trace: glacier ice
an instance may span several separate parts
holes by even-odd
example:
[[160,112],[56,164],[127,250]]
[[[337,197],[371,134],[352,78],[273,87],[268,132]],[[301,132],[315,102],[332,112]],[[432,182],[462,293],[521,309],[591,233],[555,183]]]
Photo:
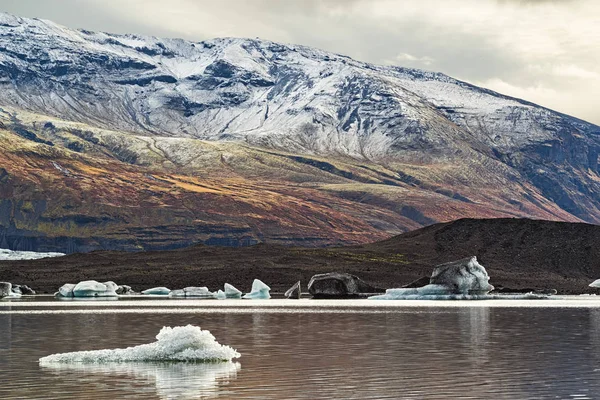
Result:
[[114,297],[118,296],[114,290],[110,290],[105,284],[92,280],[79,282],[73,289],[73,297]]
[[15,251],[7,249],[0,249],[0,260],[32,260],[45,258],[56,257],[64,256],[64,253],[50,252],[42,252],[20,251]]
[[406,288],[388,289],[385,294],[369,297],[369,299],[380,300],[472,300],[495,299],[536,299],[545,298],[549,296],[530,293],[512,296],[487,294],[495,288],[489,284],[489,276],[483,266],[477,262],[476,256],[439,265],[434,270],[430,279],[430,284],[416,288]]
[[39,359],[40,365],[59,363],[99,363],[122,362],[162,362],[169,361],[192,362],[224,362],[241,357],[239,353],[231,347],[219,344],[208,330],[203,330],[199,327],[191,325],[179,327],[163,327],[156,337],[156,342],[120,349],[113,349],[86,351],[80,351],[68,353],[61,353],[47,356]]
[[245,294],[243,297],[245,299],[270,299],[270,287],[258,279],[254,279],[250,293]]
[[169,293],[169,297],[189,297],[205,299],[215,299],[216,294],[210,291],[209,291],[207,287],[187,287],[183,289],[174,290]]
[[240,291],[232,285],[228,283],[225,283],[224,287],[224,291],[227,299],[240,299],[242,296],[242,292]]
[[77,363],[66,364],[62,363],[47,363],[40,365],[44,370],[59,376],[63,375],[75,380],[86,379],[91,375],[99,375],[109,378],[114,378],[115,385],[133,390],[139,390],[140,385],[154,387],[158,399],[197,399],[212,398],[220,385],[225,385],[236,378],[241,367],[240,363],[228,361],[217,363],[186,363],[142,362],[89,364]]
[[142,291],[141,293],[145,295],[165,295],[165,296],[170,294],[171,290],[165,287],[155,287]]

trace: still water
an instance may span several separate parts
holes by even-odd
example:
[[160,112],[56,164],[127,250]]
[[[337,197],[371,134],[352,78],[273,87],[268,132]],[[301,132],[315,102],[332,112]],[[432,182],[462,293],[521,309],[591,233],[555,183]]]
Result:
[[[429,303],[356,301],[352,302],[270,301],[252,307],[213,302],[142,302],[60,303],[42,302],[0,303],[0,399],[126,399],[130,398],[165,399],[235,398],[240,399],[414,399],[483,398],[506,399],[573,399],[600,398],[600,299],[583,305],[546,302],[543,306],[527,307],[512,303],[506,307],[496,303],[474,302],[467,306],[447,306],[457,302]],[[161,327],[195,324],[212,332],[220,343],[232,346],[243,355],[236,362],[219,364],[123,364],[39,366],[38,359],[52,353],[123,347],[152,342]]]

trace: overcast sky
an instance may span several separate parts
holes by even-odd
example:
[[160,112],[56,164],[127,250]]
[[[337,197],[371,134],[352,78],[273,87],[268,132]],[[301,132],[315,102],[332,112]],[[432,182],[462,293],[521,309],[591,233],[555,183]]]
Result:
[[118,33],[134,33],[183,38],[197,41],[217,37],[258,37],[275,41],[313,46],[374,63],[407,66],[442,72],[457,78],[507,94],[518,97],[600,124],[600,0],[275,0],[0,0],[0,10],[23,16],[49,19],[69,27]]

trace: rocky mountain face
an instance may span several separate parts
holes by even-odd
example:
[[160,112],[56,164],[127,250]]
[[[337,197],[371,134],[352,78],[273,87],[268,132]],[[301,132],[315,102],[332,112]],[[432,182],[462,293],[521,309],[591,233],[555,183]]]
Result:
[[162,248],[200,242],[238,245],[266,241],[315,245],[367,242],[435,222],[464,217],[527,217],[600,223],[600,127],[518,99],[511,98],[435,73],[398,67],[372,65],[311,48],[250,39],[218,39],[202,42],[71,30],[50,22],[0,14],[0,140],[6,144],[0,149],[0,243],[29,250],[73,251],[100,248]]

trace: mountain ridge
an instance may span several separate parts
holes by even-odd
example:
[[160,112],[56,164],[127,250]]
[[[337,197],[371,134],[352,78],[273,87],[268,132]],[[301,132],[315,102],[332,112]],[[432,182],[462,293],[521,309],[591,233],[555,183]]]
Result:
[[[199,42],[132,35],[119,35],[72,30],[50,22],[0,14],[0,120],[5,140],[17,143],[0,156],[29,164],[21,169],[2,167],[20,185],[38,184],[30,190],[49,204],[58,201],[55,211],[78,197],[98,201],[92,184],[68,200],[54,200],[50,183],[60,186],[73,179],[62,172],[77,168],[80,163],[103,170],[96,162],[110,163],[116,172],[139,177],[143,187],[153,187],[152,173],[169,182],[176,175],[212,185],[207,179],[237,179],[260,188],[260,182],[270,181],[280,193],[303,192],[282,215],[293,213],[295,207],[315,209],[311,197],[326,199],[318,221],[344,210],[337,218],[369,232],[388,236],[436,222],[465,217],[515,216],[600,223],[600,127],[523,100],[512,98],[438,73],[400,67],[373,65],[321,50],[254,39],[225,38]],[[58,221],[39,227],[44,215],[21,213],[18,199],[3,198],[6,205],[0,212],[3,229],[53,236],[67,232]],[[234,195],[226,190],[203,206],[196,203],[187,222],[212,220]],[[246,227],[253,242],[273,240],[273,233],[264,234],[257,221],[270,215],[266,207],[230,223]],[[179,183],[178,192],[169,193],[180,213],[189,214],[180,199],[197,197],[197,187]],[[341,243],[353,235],[350,229],[331,234],[338,238],[332,243],[317,233],[320,222],[308,236],[319,237],[312,245]],[[137,193],[136,184],[122,180],[119,187],[110,184],[116,193]],[[130,224],[111,207],[116,233]],[[210,234],[186,233],[192,238],[180,244],[210,240]],[[129,204],[120,198],[99,200],[108,207]],[[277,236],[295,228],[291,220],[279,226]],[[46,175],[45,185],[31,180],[30,176]],[[31,215],[18,227],[14,215]],[[91,217],[93,210],[81,209],[82,216]],[[353,217],[350,204],[360,210]],[[302,239],[298,233],[287,244]],[[54,164],[42,160],[55,157]]]

